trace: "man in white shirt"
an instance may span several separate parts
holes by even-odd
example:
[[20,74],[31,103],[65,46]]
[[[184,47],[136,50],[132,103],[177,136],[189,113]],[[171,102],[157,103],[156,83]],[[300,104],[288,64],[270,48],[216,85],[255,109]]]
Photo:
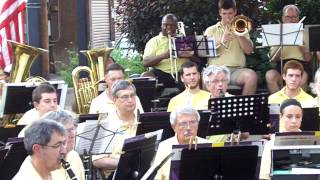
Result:
[[[98,96],[92,100],[90,107],[89,114],[105,113],[109,113],[114,111],[115,109],[115,103],[112,96],[111,89],[112,85],[117,81],[122,80],[124,80],[125,76],[124,69],[118,64],[113,63],[115,64],[111,64],[107,67],[105,77],[105,81],[107,85],[107,89]],[[139,98],[136,95],[136,102],[137,108],[140,112],[144,112]]]
[[[200,116],[197,110],[196,110],[190,106],[183,106],[173,110],[170,115],[170,122],[173,129],[175,133],[175,136],[168,139],[160,143],[155,157],[154,164],[155,166],[160,164],[161,161],[172,152],[172,145],[185,144],[189,144],[191,138],[196,140],[197,143],[210,143],[210,141],[199,137],[197,137],[198,127],[200,119]],[[171,163],[171,157],[158,171],[157,176],[156,174],[155,180],[169,180],[170,167]]]
[[43,119],[34,122],[25,130],[24,144],[27,151],[29,155],[24,161],[21,166],[18,172],[12,180],[22,180],[26,179],[41,180],[51,180],[52,176],[51,172],[61,167],[61,157],[64,157],[66,153],[66,131],[64,127],[60,124],[52,120],[47,119]]
[[41,116],[50,111],[56,111],[58,108],[58,102],[56,90],[53,86],[47,83],[42,83],[32,91],[32,100],[34,108],[26,112],[18,122],[17,124],[20,125],[28,125],[32,123],[34,121],[40,118]]

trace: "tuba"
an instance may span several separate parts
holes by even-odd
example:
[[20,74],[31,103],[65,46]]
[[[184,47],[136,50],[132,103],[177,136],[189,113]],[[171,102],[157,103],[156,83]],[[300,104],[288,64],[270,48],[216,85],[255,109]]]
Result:
[[86,56],[90,63],[90,65],[93,75],[93,80],[96,82],[100,81],[104,79],[106,66],[111,52],[112,52],[113,48],[96,48],[98,49],[85,50],[79,51],[82,53]]
[[47,50],[26,45],[18,43],[13,41],[7,40],[11,44],[13,52],[12,68],[11,71],[9,81],[11,83],[22,82],[26,81],[29,76],[31,67],[34,61],[40,53],[44,52],[48,52]]
[[[98,94],[98,90],[96,87],[96,81],[94,81],[94,76],[92,71],[89,67],[85,66],[77,66],[72,72],[72,78],[74,86],[75,95],[78,111],[79,114],[88,114],[90,106],[92,99],[96,97]],[[80,78],[80,72],[84,72],[88,73],[89,77],[90,78]]]

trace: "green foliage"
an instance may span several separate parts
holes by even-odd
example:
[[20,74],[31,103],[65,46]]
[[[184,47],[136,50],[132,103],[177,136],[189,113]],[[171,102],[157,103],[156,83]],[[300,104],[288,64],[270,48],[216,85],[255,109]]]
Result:
[[119,49],[114,49],[111,54],[111,56],[115,61],[115,62],[119,64],[124,68],[128,75],[135,74],[141,74],[145,70],[141,61],[142,61],[142,58],[140,54],[133,54],[129,56],[126,54],[125,50]]
[[69,62],[69,64],[66,64],[62,62],[61,63],[59,67],[59,71],[57,73],[64,78],[64,80],[68,85],[68,87],[73,87],[72,76],[72,70],[76,67],[78,66],[79,60],[78,53],[76,48],[71,48],[67,50]]
[[[186,27],[186,33],[190,35],[195,32],[198,34],[202,34],[205,29],[220,20],[218,8],[218,0],[212,1],[214,0],[116,0],[120,3],[117,12],[120,15],[122,24],[119,24],[120,29],[123,33],[127,33],[129,39],[135,46],[139,52],[143,51],[146,43],[151,38],[157,35],[161,30],[161,18],[168,13],[173,13],[177,16],[179,21],[183,21]],[[319,11],[320,1],[308,0],[237,0],[237,4],[238,14],[242,14],[248,16],[253,22],[253,29],[250,34],[255,46],[260,46],[256,41],[259,36],[259,32],[255,28],[259,27],[263,24],[272,23],[278,23],[278,20],[281,20],[282,9],[285,4],[297,4],[301,11],[301,17],[305,16],[307,17],[304,22],[306,24],[320,24],[320,16],[317,16]],[[267,55],[268,49],[264,49],[255,49],[254,54],[247,57],[247,66],[255,70],[258,74],[260,87],[265,83],[265,72],[273,66],[269,63]]]

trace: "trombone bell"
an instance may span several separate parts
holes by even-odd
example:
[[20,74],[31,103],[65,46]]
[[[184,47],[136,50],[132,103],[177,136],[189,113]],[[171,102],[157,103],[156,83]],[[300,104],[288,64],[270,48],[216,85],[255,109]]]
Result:
[[251,21],[248,17],[241,15],[235,16],[231,23],[231,29],[234,34],[239,36],[243,36],[244,35],[250,31],[251,31],[252,27],[252,25]]

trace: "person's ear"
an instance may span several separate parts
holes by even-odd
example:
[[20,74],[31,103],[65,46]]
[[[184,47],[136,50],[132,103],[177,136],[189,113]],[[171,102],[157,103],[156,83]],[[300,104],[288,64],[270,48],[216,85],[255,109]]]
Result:
[[37,109],[38,109],[39,103],[35,101],[33,103],[34,108]]

